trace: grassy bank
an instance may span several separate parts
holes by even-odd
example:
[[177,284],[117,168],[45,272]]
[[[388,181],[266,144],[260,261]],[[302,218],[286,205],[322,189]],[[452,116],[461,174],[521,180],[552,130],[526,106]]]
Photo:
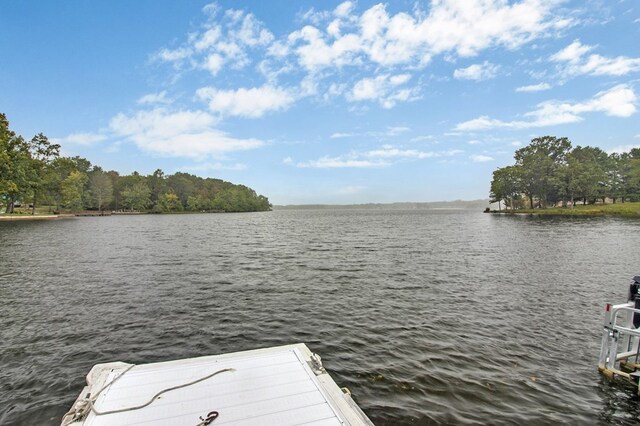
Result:
[[14,213],[4,213],[5,209],[4,208],[0,209],[0,220],[6,221],[13,220],[34,220],[53,219],[74,217],[78,215],[84,216],[85,215],[98,215],[99,211],[79,211],[63,210],[54,212],[56,207],[52,206],[43,206],[41,207],[36,207],[35,214],[32,214],[32,209],[27,207],[20,207],[14,208]]
[[16,215],[0,214],[0,221],[19,221],[42,220],[54,220],[72,217],[75,217],[72,215]]
[[570,207],[564,208],[560,207],[540,209],[501,210],[503,211],[492,210],[491,213],[504,214],[530,214],[556,216],[612,216],[640,218],[640,202],[632,203],[601,204],[591,205],[578,205],[574,207]]

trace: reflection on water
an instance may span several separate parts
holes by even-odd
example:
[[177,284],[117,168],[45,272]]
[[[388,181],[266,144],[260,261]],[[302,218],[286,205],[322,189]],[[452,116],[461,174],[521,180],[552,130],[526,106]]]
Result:
[[0,424],[57,423],[76,397],[92,364],[116,360],[141,363],[229,352],[304,341],[323,357],[323,362],[339,385],[349,387],[360,405],[376,424],[469,424],[572,423],[635,424],[640,417],[638,398],[630,385],[602,380],[596,369],[604,301],[623,302],[630,277],[640,272],[637,238],[640,222],[616,219],[552,219],[527,216],[503,217],[463,211],[303,210],[250,214],[141,216],[90,218],[44,223],[0,223]]

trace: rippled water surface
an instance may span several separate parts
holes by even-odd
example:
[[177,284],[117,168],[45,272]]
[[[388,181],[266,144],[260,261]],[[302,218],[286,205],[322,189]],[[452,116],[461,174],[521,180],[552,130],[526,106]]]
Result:
[[163,215],[86,218],[48,222],[0,223],[0,424],[57,424],[79,393],[93,364],[117,360],[144,363],[303,342],[323,357],[323,363],[339,385],[348,387],[361,407],[376,424],[554,424],[636,424],[640,419],[640,401],[631,385],[603,380],[596,371],[604,302],[624,302],[630,277],[640,273],[640,222],[610,218],[556,219],[533,217],[501,217],[468,211],[300,210],[249,214]]

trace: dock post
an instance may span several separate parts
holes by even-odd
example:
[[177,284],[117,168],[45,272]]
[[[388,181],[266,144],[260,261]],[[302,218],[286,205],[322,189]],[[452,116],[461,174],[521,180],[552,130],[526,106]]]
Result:
[[600,372],[610,377],[611,369],[615,367],[617,347],[618,338],[617,333],[613,328],[612,319],[612,310],[611,312],[612,305],[607,302],[605,309],[604,325],[603,329],[601,349],[598,366]]

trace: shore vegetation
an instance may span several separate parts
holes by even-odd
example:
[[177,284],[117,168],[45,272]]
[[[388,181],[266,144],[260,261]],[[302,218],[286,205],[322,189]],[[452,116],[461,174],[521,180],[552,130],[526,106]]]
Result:
[[515,164],[494,170],[490,190],[490,201],[498,204],[498,211],[527,213],[583,215],[608,214],[631,216],[637,215],[638,203],[640,200],[640,148],[634,148],[626,153],[607,153],[598,147],[580,146],[573,147],[567,137],[543,136],[532,140],[529,145],[517,150],[514,155]]
[[[251,212],[272,210],[267,197],[258,194],[251,188],[214,178],[202,178],[191,174],[178,172],[172,175],[166,175],[159,169],[147,176],[134,172],[129,175],[121,175],[116,171],[106,171],[84,158],[60,156],[60,145],[52,142],[41,132],[28,141],[11,130],[5,114],[0,113],[0,210],[7,214],[29,211],[32,215],[43,213],[78,212],[88,210],[98,211],[167,213],[190,212]],[[45,212],[39,206],[48,206]]]

